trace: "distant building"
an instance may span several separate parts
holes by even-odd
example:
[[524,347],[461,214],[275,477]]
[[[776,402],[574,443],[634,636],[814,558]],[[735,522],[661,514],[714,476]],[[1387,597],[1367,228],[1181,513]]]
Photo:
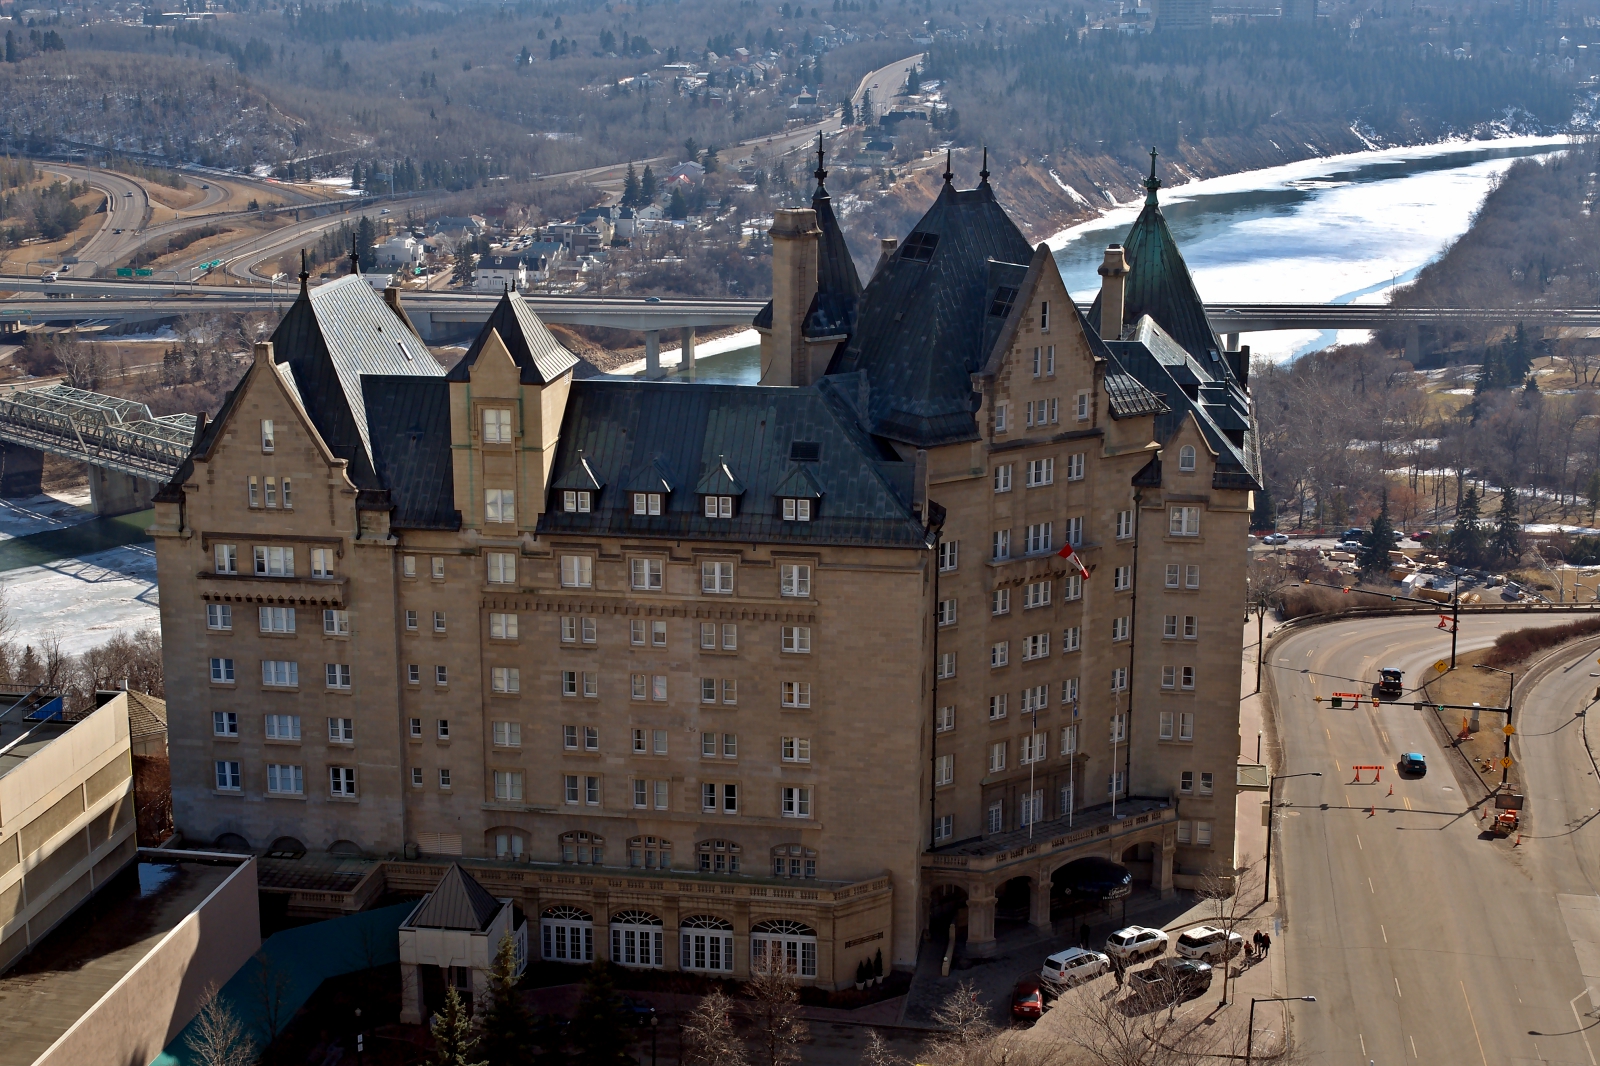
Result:
[[423,243],[409,235],[399,235],[373,247],[372,251],[375,264],[381,269],[393,271],[404,268],[416,268],[423,263],[425,256]]
[[486,231],[487,225],[486,220],[479,216],[456,217],[450,216],[442,216],[434,221],[432,228],[434,233],[464,232],[470,235],[477,235]]
[[1212,16],[1212,0],[1155,0],[1156,6],[1155,28],[1159,31],[1192,31],[1210,28]]
[[473,289],[484,292],[496,292],[508,289],[522,291],[527,287],[528,279],[526,266],[522,255],[482,256],[474,270],[473,279]]

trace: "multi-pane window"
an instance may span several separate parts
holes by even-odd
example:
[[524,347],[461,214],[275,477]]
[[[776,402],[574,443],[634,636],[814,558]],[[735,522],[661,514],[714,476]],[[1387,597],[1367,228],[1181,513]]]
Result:
[[293,687],[298,685],[298,664],[292,661],[262,660],[262,679],[263,685],[275,687]]
[[791,818],[810,818],[812,814],[812,789],[808,787],[785,786],[782,790],[782,797],[781,816]]
[[937,606],[937,624],[942,627],[954,625],[957,620],[957,602],[955,598],[940,600]]
[[564,749],[574,751],[579,750],[579,727],[576,725],[569,724],[562,727]]
[[275,451],[275,436],[273,420],[265,419],[260,421],[261,435],[261,449],[263,453],[271,453]]
[[1067,458],[1067,477],[1069,481],[1082,480],[1085,476],[1085,453],[1074,453]]
[[491,672],[491,691],[496,693],[513,694],[520,692],[520,669],[513,667],[492,667]]
[[420,684],[420,664],[407,664],[407,679],[409,684]]
[[1087,421],[1090,417],[1090,394],[1087,392],[1078,392],[1075,398],[1075,415],[1077,420],[1082,421]]
[[1008,712],[1008,693],[992,694],[989,698],[989,720],[994,721],[1005,718]]
[[238,716],[236,712],[215,711],[213,715],[213,732],[215,736],[232,737],[238,737]]
[[1044,806],[1043,797],[1043,789],[1025,793],[1019,797],[1019,826],[1029,826],[1042,819]]
[[215,630],[232,630],[232,606],[227,604],[207,604],[206,609],[207,628]]
[[432,615],[433,626],[433,630],[438,633],[442,633],[446,631],[446,614],[442,611],[434,611]]
[[1043,458],[1028,461],[1026,469],[1026,486],[1031,488],[1053,484],[1054,478],[1054,458]]
[[1052,523],[1048,522],[1029,524],[1026,528],[1026,552],[1030,555],[1039,554],[1050,551],[1053,547],[1052,528]]
[[1009,559],[1010,555],[1011,534],[1009,530],[999,530],[992,533],[992,558],[997,561]]
[[953,769],[954,757],[950,754],[938,755],[935,761],[935,786],[945,786],[953,783]]
[[988,805],[986,822],[987,832],[991,834],[1003,832],[1003,804],[999,801],[993,801]]
[[1179,455],[1179,472],[1193,472],[1196,468],[1196,449],[1190,445],[1185,445],[1180,448]]
[[722,496],[706,495],[704,499],[704,516],[708,518],[732,518],[734,505],[732,496]]
[[590,806],[599,806],[601,801],[600,790],[600,780],[598,776],[589,775],[584,777],[584,804]]
[[[497,771],[493,771],[493,785],[496,800],[502,802],[521,802],[523,798],[523,773],[519,771]],[[568,802],[576,802],[575,797]],[[575,781],[575,777],[568,780]]]
[[440,789],[447,790],[451,788],[451,771],[445,767],[438,770],[438,781]]
[[1023,661],[1030,661],[1049,656],[1050,649],[1050,635],[1047,631],[1025,637],[1023,643]]
[[1011,464],[1002,464],[995,467],[993,473],[993,488],[996,493],[1003,493],[1011,491],[1012,485],[1012,474],[1013,468]]
[[1002,772],[1006,768],[1007,746],[1007,741],[998,741],[990,744],[989,749],[988,769],[990,773]]
[[411,555],[402,556],[402,575],[407,578],[415,578],[417,574],[416,563],[416,557]]
[[1119,692],[1126,691],[1128,684],[1129,669],[1125,667],[1118,667],[1113,669],[1112,674],[1112,692]]
[[1163,635],[1164,639],[1176,639],[1178,634],[1178,615],[1163,615]]
[[663,494],[659,493],[636,492],[631,494],[632,500],[632,513],[636,516],[658,516],[662,514]]
[[1198,631],[1198,621],[1197,616],[1191,615],[1184,615],[1183,634],[1185,640],[1193,640],[1197,639]]
[[702,810],[709,813],[738,814],[738,785],[733,783],[708,783],[702,783]]
[[936,817],[934,827],[934,838],[936,842],[950,839],[953,835],[953,815],[947,814]]
[[1175,589],[1180,588],[1180,564],[1174,563],[1167,563],[1165,570],[1165,587]]
[[1043,426],[1056,423],[1059,419],[1059,401],[1054,398],[1027,401],[1025,409],[1026,427]]
[[1182,741],[1192,741],[1194,737],[1194,714],[1190,712],[1184,712],[1179,714],[1179,726],[1178,739]]
[[1083,543],[1083,533],[1084,519],[1080,516],[1067,519],[1065,523],[1066,529],[1066,542],[1074,547],[1080,547]]
[[1195,821],[1195,836],[1194,843],[1197,845],[1208,846],[1212,843],[1212,823],[1205,821]]
[[340,664],[330,663],[325,665],[325,679],[327,688],[332,689],[346,690],[351,688],[351,666],[347,664]]
[[1175,716],[1173,712],[1163,710],[1159,717],[1159,740],[1174,740],[1174,728]]
[[585,725],[582,729],[583,741],[583,750],[587,752],[595,753],[599,751],[599,742],[598,727]]
[[809,738],[803,737],[790,737],[786,736],[781,739],[781,753],[782,761],[787,762],[807,763],[811,761],[811,742]]
[[[1061,689],[1061,702],[1065,705],[1076,705],[1079,697],[1079,678],[1071,678],[1062,682]],[[1074,717],[1078,712],[1074,706]]]
[[800,522],[811,522],[813,500],[806,498],[783,498],[782,503],[783,521]]
[[1180,684],[1183,689],[1190,690],[1195,689],[1195,668],[1192,666],[1183,666],[1180,671]]
[[482,410],[483,440],[485,444],[512,444],[512,413],[511,409],[485,408]]
[[293,633],[296,629],[296,608],[264,607],[258,608],[259,630],[264,633]]
[[1031,609],[1046,606],[1050,603],[1051,591],[1051,582],[1047,581],[1030,582],[1024,586],[1024,594],[1023,601],[1024,609]]
[[1188,844],[1192,842],[1192,823],[1187,820],[1181,820],[1176,823],[1176,839],[1178,844]]
[[1108,775],[1108,795],[1115,795],[1122,794],[1125,789],[1125,772],[1121,769],[1116,769]]
[[[1043,332],[1047,332],[1050,327],[1050,305],[1048,301],[1041,301],[1039,315],[1039,329]],[[1050,345],[1047,349],[1049,356],[1049,361],[1047,365],[1047,373],[1054,373],[1054,346]]]
[[1185,587],[1189,589],[1198,589],[1200,586],[1200,566],[1197,564],[1189,564],[1185,566]]
[[513,489],[486,489],[485,494],[485,521],[491,523],[514,523],[516,519]]
[[301,765],[281,764],[268,764],[267,788],[269,793],[299,795],[304,793],[303,769]]
[[1110,740],[1114,743],[1121,743],[1127,741],[1128,716],[1124,711],[1112,715],[1110,721]]
[[[487,582],[497,584],[516,584],[516,554],[506,552],[489,552],[487,556]],[[567,571],[566,567],[567,557],[563,557],[563,584],[566,584]],[[576,557],[576,561],[586,564],[592,563],[588,557]],[[584,572],[588,571],[586,566]]]
[[260,478],[254,474],[248,477],[247,487],[248,489],[248,504],[250,508],[257,508],[261,507],[261,489]]
[[955,707],[951,705],[938,707],[936,714],[936,732],[947,732],[955,729]]
[[1005,667],[1009,662],[1009,641],[1002,641],[991,644],[991,668]]
[[737,649],[737,623],[726,623],[720,624],[707,622],[701,624],[701,648],[712,651],[719,647],[719,632],[720,634],[720,647],[724,650],[731,651]]
[[806,564],[780,564],[780,592],[782,596],[799,597],[806,597],[810,595],[810,566]]
[[239,761],[216,760],[214,765],[215,779],[215,786],[217,790],[228,791],[238,791],[242,789],[242,777]]
[[[491,612],[489,616],[489,634],[492,639],[499,639],[514,640],[518,638],[518,615],[514,613]],[[569,639],[565,632],[565,623],[570,620],[563,618],[563,640]]]
[[288,547],[255,546],[253,550],[255,574],[259,576],[290,577],[294,576],[294,548]]
[[492,742],[495,747],[502,747],[517,748],[521,746],[521,726],[520,722],[496,721],[492,723]]
[[1199,536],[1200,508],[1192,506],[1177,506],[1169,509],[1169,534],[1173,536]]
[[734,566],[733,562],[704,561],[701,566],[702,574],[702,592],[708,594],[733,594]]
[[999,435],[1008,431],[1008,405],[1004,403],[1000,403],[995,406],[994,415],[994,432]]
[[[448,668],[444,665],[435,665],[435,685],[442,687],[448,685]],[[585,680],[591,675],[585,674]]]
[[1172,689],[1176,687],[1176,667],[1169,665],[1163,665],[1161,669],[1161,687],[1164,689]]
[[1021,737],[1021,743],[1019,765],[1028,765],[1045,759],[1047,754],[1047,736],[1043,731]]
[[1021,696],[1021,712],[1025,715],[1042,711],[1048,708],[1049,685],[1031,686],[1023,690]]
[[1062,727],[1060,733],[1060,754],[1064,756],[1075,754],[1078,749],[1078,736],[1079,726],[1075,724]]
[[664,675],[652,675],[651,680],[651,700],[658,701],[667,701],[667,677]]
[[1062,646],[1064,652],[1075,652],[1081,650],[1081,627],[1066,627],[1063,631],[1063,641]]
[[[634,807],[643,809],[652,806],[658,810],[666,810],[669,804],[669,782],[664,780],[634,780],[633,785]],[[661,868],[667,868],[671,855],[664,853],[661,857]]]
[[408,734],[411,738],[420,740],[422,737],[422,719],[419,717],[412,717],[408,719]]
[[806,681],[784,681],[781,685],[781,696],[782,706],[792,708],[809,708],[811,704],[811,683]]
[[234,659],[228,658],[212,657],[210,661],[210,675],[212,683],[225,684],[232,684],[235,680],[235,674]]
[[214,564],[215,572],[219,574],[238,574],[238,549],[236,545],[228,544],[216,544],[214,548]]
[[781,633],[781,649],[784,653],[799,654],[808,654],[811,650],[811,630],[809,626],[783,626]]
[[991,613],[997,616],[1009,613],[1011,600],[1011,590],[1003,588],[993,591],[991,599]]
[[1075,601],[1082,598],[1082,575],[1078,573],[1070,573],[1063,578],[1063,601]]
[[562,556],[560,560],[561,584],[566,587],[590,588],[593,583],[593,558],[586,555],[573,555],[571,556]]
[[324,635],[345,636],[350,635],[350,628],[349,611],[340,609],[324,609],[323,613]]
[[405,628],[409,631],[415,631],[418,627],[418,611],[411,609],[405,610],[404,621]]
[[657,558],[632,558],[630,562],[630,582],[633,589],[641,591],[660,591],[663,587],[664,560]]
[[941,652],[937,661],[936,675],[939,680],[946,680],[956,677],[956,652]]
[[1131,588],[1132,580],[1132,567],[1128,565],[1123,565],[1113,568],[1113,591],[1124,591]]
[[1201,772],[1199,793],[1202,795],[1209,795],[1213,794],[1214,788],[1214,778],[1212,772]]
[[336,743],[354,743],[354,726],[352,718],[336,717],[328,717],[327,722],[328,741]]
[[[1034,378],[1051,376],[1055,373],[1054,360],[1054,344],[1046,347],[1034,347],[1032,360],[1033,374]],[[1048,316],[1047,303],[1041,313],[1041,329],[1047,329]]]
[[562,496],[563,510],[568,513],[589,513],[592,509],[592,493],[588,490],[564,490]]
[[265,718],[265,735],[267,739],[290,741],[297,741],[301,739],[301,719],[299,715],[277,714],[267,714]]
[[940,571],[953,571],[957,569],[959,557],[959,540],[951,540],[949,541],[940,541],[938,549],[938,567]]
[[1115,533],[1116,539],[1126,539],[1133,536],[1134,527],[1133,510],[1118,510],[1116,517]]
[[330,794],[337,797],[356,797],[356,772],[354,767],[329,766]]
[[1121,616],[1113,619],[1112,630],[1112,641],[1119,642],[1129,639],[1131,628],[1130,616]]

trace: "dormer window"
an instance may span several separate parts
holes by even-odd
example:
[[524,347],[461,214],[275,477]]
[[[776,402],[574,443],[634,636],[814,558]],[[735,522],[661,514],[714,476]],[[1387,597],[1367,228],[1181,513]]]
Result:
[[939,235],[925,232],[914,232],[908,236],[905,242],[901,247],[900,256],[902,260],[916,262],[931,262],[939,239]]
[[1001,286],[996,289],[988,314],[993,317],[1004,318],[1009,315],[1018,295],[1018,289],[1014,287]]
[[663,500],[664,493],[651,493],[637,492],[632,494],[633,515],[638,516],[658,516],[662,514]]
[[734,497],[728,496],[705,495],[704,500],[704,513],[706,518],[731,518],[734,514]]
[[483,440],[485,444],[512,444],[511,409],[485,408],[482,413],[483,427]]
[[592,492],[585,490],[564,490],[563,495],[563,510],[568,513],[589,513],[592,508]]
[[1179,469],[1183,472],[1193,472],[1196,468],[1196,450],[1193,446],[1185,445],[1179,450]]
[[812,500],[806,499],[784,498],[782,502],[783,518],[785,522],[810,522],[812,517]]

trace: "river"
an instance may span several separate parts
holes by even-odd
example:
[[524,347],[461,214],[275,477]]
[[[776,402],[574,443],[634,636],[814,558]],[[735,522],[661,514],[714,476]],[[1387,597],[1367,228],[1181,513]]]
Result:
[[[1566,138],[1518,138],[1388,149],[1322,158],[1184,184],[1161,192],[1163,211],[1206,302],[1384,302],[1390,289],[1410,280],[1466,230],[1485,195],[1516,158],[1559,150]],[[1095,272],[1107,243],[1121,240],[1143,205],[1136,201],[1048,238],[1069,288],[1079,299],[1091,300],[1100,282]],[[1366,339],[1365,331],[1287,331],[1244,335],[1254,354],[1279,361],[1338,342]],[[752,384],[759,374],[756,348],[729,340],[738,347],[696,360],[699,379]]]

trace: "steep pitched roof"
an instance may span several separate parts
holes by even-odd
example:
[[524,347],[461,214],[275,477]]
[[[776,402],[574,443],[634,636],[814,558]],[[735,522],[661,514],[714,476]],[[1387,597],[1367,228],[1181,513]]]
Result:
[[[847,334],[854,328],[858,303],[863,287],[825,186],[826,170],[822,168],[823,152],[818,148],[817,186],[811,201],[820,233],[818,240],[817,291],[804,317],[802,331],[808,337],[829,337]],[[770,328],[772,323],[772,304],[770,299],[753,320],[755,328]]]
[[408,924],[412,927],[465,930],[481,932],[487,928],[503,905],[457,863],[453,863],[431,894],[412,914]]
[[[1122,242],[1130,271],[1124,282],[1124,323],[1130,325],[1147,314],[1187,351],[1203,362],[1219,362],[1222,347],[1206,316],[1200,296],[1160,208],[1156,193],[1162,183],[1155,176],[1154,154],[1151,173],[1144,183],[1148,193],[1144,208]],[[1099,327],[1101,302],[1097,294],[1088,316]]]
[[137,740],[146,737],[166,735],[168,728],[166,706],[165,700],[143,693],[127,690],[127,701],[131,739]]
[[959,191],[947,180],[931,207],[892,256],[871,278],[861,296],[854,335],[833,360],[829,374],[864,371],[870,383],[870,431],[891,439],[923,447],[977,438],[971,377],[983,365],[1011,307],[1005,289],[1013,299],[1034,251],[998,202],[986,179],[974,190]]
[[[557,496],[539,523],[540,535],[566,533],[752,542],[856,544],[924,549],[926,533],[910,509],[911,467],[888,454],[865,432],[851,403],[855,382],[826,379],[814,386],[794,388],[587,379],[573,382],[552,475],[557,482],[569,475],[582,457],[600,482],[620,488],[601,492],[588,513],[565,513]],[[817,455],[804,463],[823,500],[809,522],[783,522],[780,497],[794,494],[792,454]],[[734,518],[706,518],[699,491],[729,494],[726,484],[743,491]],[[649,490],[668,492],[661,516],[635,516],[626,493]],[[724,455],[734,482],[721,469]]]
[[397,528],[459,530],[460,514],[454,507],[453,470],[450,439],[449,384],[444,378],[389,375],[367,375],[362,377],[362,392],[371,422],[370,428],[376,473],[380,482],[387,487],[393,507],[390,524]]
[[519,293],[506,291],[465,354],[446,374],[449,381],[466,382],[470,380],[469,371],[478,359],[491,331],[497,332],[520,371],[520,382],[525,385],[545,385],[577,366],[578,359],[558,342]]

